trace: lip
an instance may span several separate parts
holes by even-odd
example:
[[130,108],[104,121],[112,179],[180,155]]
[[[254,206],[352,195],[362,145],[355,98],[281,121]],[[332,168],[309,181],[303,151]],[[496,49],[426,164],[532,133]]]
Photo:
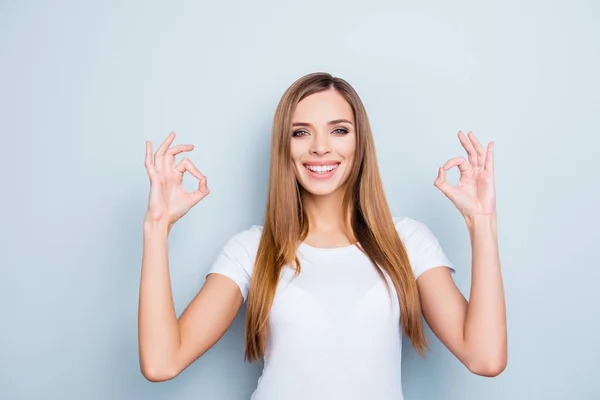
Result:
[[329,165],[338,164],[338,165],[342,162],[338,161],[334,161],[333,160],[329,161],[321,161],[307,162],[303,163],[304,166],[309,165],[314,166],[318,166]]
[[[303,163],[305,170],[311,178],[319,180],[324,180],[329,178],[333,176],[336,172],[342,162],[332,161],[321,161],[318,162]],[[318,173],[314,172],[307,168],[308,165],[313,166],[334,165],[332,164],[337,164],[337,167],[330,171],[326,173]]]

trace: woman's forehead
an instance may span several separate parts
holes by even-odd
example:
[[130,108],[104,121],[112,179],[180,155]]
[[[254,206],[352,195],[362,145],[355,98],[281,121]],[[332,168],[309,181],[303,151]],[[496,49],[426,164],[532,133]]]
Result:
[[327,125],[330,121],[335,120],[345,119],[350,121],[354,124],[353,112],[352,108],[345,98],[335,90],[327,90],[309,95],[298,103],[295,109],[292,122],[301,122],[319,126]]

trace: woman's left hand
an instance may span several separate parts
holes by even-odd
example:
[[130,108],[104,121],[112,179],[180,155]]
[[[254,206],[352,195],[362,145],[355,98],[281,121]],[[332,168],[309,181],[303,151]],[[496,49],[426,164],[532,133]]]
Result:
[[[472,132],[468,132],[468,138],[459,130],[458,137],[468,154],[469,162],[463,157],[458,157],[448,160],[438,171],[438,176],[434,182],[435,186],[451,200],[465,218],[469,218],[484,215],[495,215],[496,201],[494,175],[494,165],[493,153],[494,143],[490,142],[485,150]],[[460,173],[460,178],[457,186],[453,186],[446,182],[446,171],[454,167],[458,166]]]

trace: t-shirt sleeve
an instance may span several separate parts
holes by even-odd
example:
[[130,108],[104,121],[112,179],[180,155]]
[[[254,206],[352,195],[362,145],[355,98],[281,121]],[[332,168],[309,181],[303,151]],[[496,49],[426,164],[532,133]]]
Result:
[[404,244],[410,260],[415,278],[416,279],[426,271],[432,268],[440,266],[445,266],[449,268],[451,273],[455,273],[455,269],[440,243],[438,239],[426,224],[414,219],[408,218],[399,218],[395,220],[396,228]]
[[212,273],[220,274],[229,278],[235,282],[238,286],[245,302],[248,296],[251,277],[257,250],[260,239],[260,231],[257,226],[250,229],[239,233],[229,239],[223,247],[207,273],[207,276]]

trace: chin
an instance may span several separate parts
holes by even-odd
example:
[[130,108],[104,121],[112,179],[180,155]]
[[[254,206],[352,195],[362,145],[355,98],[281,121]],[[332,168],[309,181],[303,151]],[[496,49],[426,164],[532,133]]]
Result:
[[310,186],[304,185],[301,183],[302,188],[307,192],[314,196],[327,196],[334,193],[340,189],[338,186],[329,188]]

